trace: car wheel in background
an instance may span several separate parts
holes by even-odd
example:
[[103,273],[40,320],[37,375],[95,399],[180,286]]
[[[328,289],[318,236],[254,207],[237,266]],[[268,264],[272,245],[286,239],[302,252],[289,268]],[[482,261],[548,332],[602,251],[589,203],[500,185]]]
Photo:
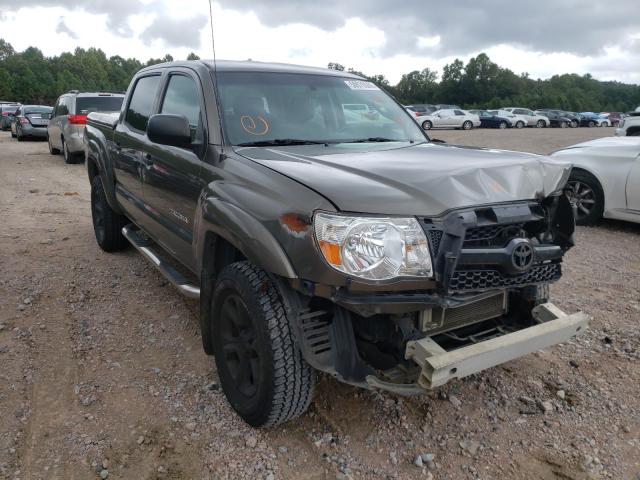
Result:
[[11,136],[12,138],[16,138],[16,134],[12,131],[14,130],[11,130]]
[[312,398],[315,382],[315,371],[304,359],[296,341],[287,316],[287,310],[276,285],[266,272],[246,261],[229,264],[218,275],[212,297],[211,314],[207,320],[212,322],[214,357],[221,385],[227,399],[233,408],[249,425],[256,427],[276,425],[297,417],[306,411]]
[[69,152],[67,148],[66,143],[63,138],[62,143],[62,153],[66,164],[70,164],[75,163],[75,160],[73,154]]
[[588,122],[588,127],[591,128],[596,126],[596,122],[592,120]]
[[430,130],[432,127],[433,126],[431,121],[427,120],[425,120],[422,124],[422,128],[425,130]]
[[575,206],[576,210],[576,223],[579,225],[591,225],[597,222],[602,216],[604,209],[604,192],[598,180],[591,174],[583,170],[574,170],[571,174],[566,191],[571,204]]
[[473,127],[473,123],[470,121],[465,121],[462,125],[463,130],[471,130]]
[[525,126],[523,121],[517,121],[515,125],[515,126],[517,129],[521,129]]
[[499,128],[502,129],[506,129],[507,127],[507,123],[505,121],[501,121],[499,124]]
[[578,121],[576,120],[572,120],[571,123],[571,128],[577,128],[579,125]]
[[125,249],[129,244],[128,240],[122,235],[122,228],[129,223],[126,217],[115,212],[110,206],[107,201],[100,176],[96,174],[91,181],[91,209],[93,226],[97,242],[101,249],[107,252],[112,252]]
[[60,153],[60,150],[52,146],[51,141],[49,136],[47,136],[48,145],[50,154],[52,155],[56,155]]
[[567,128],[569,126],[567,122],[561,122],[560,127],[561,128]]
[[619,121],[613,121],[611,126],[614,127],[618,127],[619,125]]
[[607,127],[609,126],[608,122],[604,121],[606,122],[602,122],[601,125],[601,127]]
[[544,120],[538,120],[536,123],[536,127],[539,128],[544,128],[546,125]]
[[16,127],[16,137],[19,142],[23,141],[24,138],[22,134],[21,130]]

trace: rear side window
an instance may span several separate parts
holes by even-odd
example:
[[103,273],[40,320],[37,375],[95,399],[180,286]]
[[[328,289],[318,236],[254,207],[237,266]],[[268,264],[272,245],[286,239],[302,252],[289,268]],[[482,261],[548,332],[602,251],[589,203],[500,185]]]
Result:
[[59,100],[59,104],[56,110],[56,116],[64,115],[68,115],[69,113],[68,107],[69,99],[68,97],[63,97]]
[[455,110],[455,114],[458,116],[463,116],[465,115],[462,111],[458,110]]
[[146,131],[148,121],[152,111],[157,90],[159,83],[160,75],[139,78],[136,84],[126,113],[125,120],[130,127],[140,131]]
[[109,96],[98,96],[94,97],[76,97],[76,114],[86,115],[92,112],[113,112],[120,111],[123,100],[123,97]]

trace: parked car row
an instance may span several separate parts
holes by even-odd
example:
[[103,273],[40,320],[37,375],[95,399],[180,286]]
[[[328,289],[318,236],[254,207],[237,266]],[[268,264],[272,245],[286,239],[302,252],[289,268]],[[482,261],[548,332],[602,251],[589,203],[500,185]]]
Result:
[[604,112],[600,113],[588,112],[577,113],[554,109],[544,109],[534,110],[518,107],[504,107],[500,109],[482,110],[483,109],[465,110],[455,105],[412,104],[405,106],[406,110],[423,129],[428,130],[432,128],[455,128],[468,129],[479,126],[483,128],[514,128],[535,127],[539,128],[552,127],[560,128],[593,127],[618,127],[625,115],[619,112]]
[[26,138],[38,138],[47,139],[50,153],[55,154],[63,153],[66,163],[73,163],[83,155],[84,151],[83,138],[87,115],[92,112],[111,112],[120,110],[124,95],[119,93],[98,92],[90,93],[73,90],[60,96],[56,102],[54,107],[42,105],[22,105],[18,103],[0,103],[1,118],[0,123],[1,130],[10,130],[12,137],[20,141]]

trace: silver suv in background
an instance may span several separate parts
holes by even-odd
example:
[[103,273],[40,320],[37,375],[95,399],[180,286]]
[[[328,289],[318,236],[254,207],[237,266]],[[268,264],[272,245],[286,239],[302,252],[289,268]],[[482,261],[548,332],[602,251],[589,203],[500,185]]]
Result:
[[56,102],[47,129],[47,135],[50,153],[55,154],[62,152],[66,163],[74,163],[84,151],[83,136],[87,115],[92,112],[115,112],[120,110],[125,94],[118,93],[96,92],[90,93],[73,90],[60,96]]

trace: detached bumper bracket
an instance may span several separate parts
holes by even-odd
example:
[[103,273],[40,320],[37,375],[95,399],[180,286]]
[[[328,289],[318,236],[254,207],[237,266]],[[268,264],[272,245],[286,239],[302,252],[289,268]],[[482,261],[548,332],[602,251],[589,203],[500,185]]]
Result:
[[424,389],[431,389],[443,385],[454,378],[462,378],[547,347],[564,342],[587,329],[590,318],[582,312],[568,315],[551,303],[546,303],[536,307],[532,313],[535,319],[542,323],[533,326],[451,351],[446,351],[430,337],[407,343],[405,357],[414,361],[422,368],[417,384]]

